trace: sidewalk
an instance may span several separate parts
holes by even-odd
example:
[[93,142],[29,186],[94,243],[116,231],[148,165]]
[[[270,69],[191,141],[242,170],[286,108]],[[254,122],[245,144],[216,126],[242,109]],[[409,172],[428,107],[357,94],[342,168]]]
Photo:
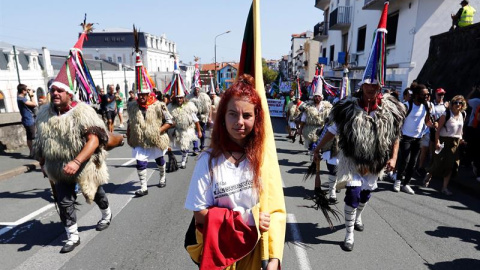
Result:
[[39,169],[39,165],[38,161],[34,160],[35,159],[28,158],[29,151],[27,147],[23,148],[17,149],[13,152],[9,153],[4,153],[0,154],[0,181],[8,179],[15,176],[32,170]]

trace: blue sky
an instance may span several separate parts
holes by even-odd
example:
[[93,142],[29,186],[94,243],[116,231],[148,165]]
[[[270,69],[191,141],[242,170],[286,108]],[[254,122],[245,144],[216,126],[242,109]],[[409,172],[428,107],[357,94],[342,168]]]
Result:
[[[116,27],[132,29],[133,23],[142,31],[157,35],[166,34],[167,38],[176,42],[180,59],[186,62],[193,61],[193,56],[200,56],[200,63],[212,63],[214,58],[214,40],[215,36],[228,30],[232,32],[217,38],[217,61],[238,61],[245,24],[251,2],[250,0],[160,0],[134,1],[88,0],[78,1],[54,0],[50,1],[0,0],[0,40],[19,46],[37,48],[46,47],[52,50],[68,50],[75,42],[81,29],[78,25],[83,19],[84,13],[87,13],[87,21],[98,23],[94,27],[98,30]],[[323,19],[323,12],[314,7],[315,0],[261,0],[262,54],[266,59],[278,59],[289,52],[291,34],[312,30],[314,25]]]

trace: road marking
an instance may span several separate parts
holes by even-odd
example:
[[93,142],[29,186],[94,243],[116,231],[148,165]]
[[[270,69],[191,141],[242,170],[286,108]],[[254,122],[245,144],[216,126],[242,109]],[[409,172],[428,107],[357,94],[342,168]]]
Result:
[[[59,254],[59,245],[61,246],[66,237],[63,233],[49,245],[43,247],[20,265],[15,268],[17,270],[46,269],[55,270],[64,267],[66,263],[85,247],[86,247],[91,240],[95,238],[98,233],[95,229],[88,230],[80,232],[81,244],[75,250],[67,254]],[[137,172],[135,169],[120,185],[116,190],[111,193],[108,193],[109,204],[112,210],[112,219],[114,219],[133,198],[135,195],[128,191],[138,182],[137,177]],[[79,224],[95,224],[98,222],[99,210],[97,206],[95,205],[81,218],[76,222]],[[156,170],[147,169],[147,183]]]
[[305,245],[301,237],[295,216],[294,214],[287,214],[287,222],[289,225],[290,231],[292,235],[293,241],[293,248],[297,257],[299,266],[299,269],[304,270],[310,270],[312,269],[308,258],[307,253],[304,247]]
[[[7,226],[4,228],[0,229],[0,236],[8,232],[16,227],[21,224],[22,224],[47,211],[54,207],[55,206],[54,202],[49,204],[39,209],[20,219],[14,222],[0,222],[0,226]],[[129,160],[121,165],[122,166],[127,166],[136,161],[136,159],[130,158],[112,158],[106,160]],[[131,178],[126,178],[129,179]]]
[[0,236],[9,231],[17,226],[26,222],[32,219],[36,216],[54,207],[55,206],[54,202],[49,204],[39,209],[20,219],[14,222],[0,222],[0,226],[8,226],[0,230]]

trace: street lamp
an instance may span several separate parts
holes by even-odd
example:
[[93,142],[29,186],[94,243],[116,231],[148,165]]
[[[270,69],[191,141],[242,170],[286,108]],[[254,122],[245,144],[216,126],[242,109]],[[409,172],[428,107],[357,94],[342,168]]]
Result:
[[214,43],[214,55],[215,61],[214,59],[215,63],[215,72],[214,77],[215,75],[215,81],[217,84],[218,86],[217,75],[217,69],[216,52],[216,40],[218,36],[219,38],[219,36],[232,32],[229,30],[227,31],[222,33],[215,36]]

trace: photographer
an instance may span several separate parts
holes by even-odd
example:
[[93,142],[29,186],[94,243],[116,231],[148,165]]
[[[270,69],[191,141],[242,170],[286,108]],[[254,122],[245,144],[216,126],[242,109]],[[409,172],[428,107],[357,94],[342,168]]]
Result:
[[[33,141],[35,138],[35,117],[34,110],[37,106],[37,104],[34,100],[34,96],[35,92],[27,87],[27,85],[23,84],[19,84],[17,87],[18,96],[17,97],[17,103],[22,119],[22,123],[25,128],[27,137],[27,145],[29,149],[29,158],[33,157],[32,147],[33,145]],[[27,100],[27,94],[30,97]]]

